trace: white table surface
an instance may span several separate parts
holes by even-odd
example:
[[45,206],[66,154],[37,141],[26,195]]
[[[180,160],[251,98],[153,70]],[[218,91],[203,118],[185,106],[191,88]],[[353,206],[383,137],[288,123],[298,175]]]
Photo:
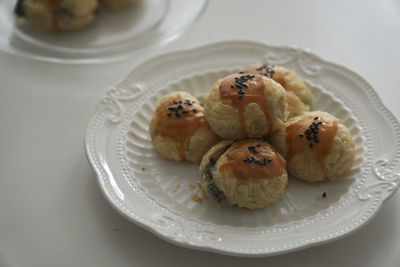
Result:
[[[274,257],[253,259],[232,257],[182,248],[164,241],[123,218],[109,206],[98,188],[95,175],[85,156],[84,147],[84,137],[87,124],[100,97],[109,85],[120,79],[144,59],[166,51],[190,48],[211,42],[232,39],[242,39],[289,45],[293,44],[310,49],[322,57],[346,66],[362,75],[375,88],[385,104],[396,116],[400,117],[399,93],[400,57],[400,0],[376,1],[268,1],[212,0],[202,18],[181,38],[166,47],[127,59],[122,62],[99,65],[62,65],[29,60],[0,52],[0,266],[192,266],[400,266],[400,192],[389,200],[371,223],[350,236],[328,244]],[[119,232],[113,231],[115,227],[120,228]]]

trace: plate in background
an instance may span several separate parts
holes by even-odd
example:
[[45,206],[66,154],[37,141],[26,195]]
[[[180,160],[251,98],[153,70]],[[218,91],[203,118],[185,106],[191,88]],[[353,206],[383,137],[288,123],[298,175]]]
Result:
[[45,32],[35,29],[22,19],[17,19],[14,14],[15,0],[2,0],[0,4],[0,50],[19,55],[40,60],[63,63],[97,63],[114,61],[125,57],[130,54],[171,42],[177,38],[193,25],[202,14],[207,6],[208,0],[189,1],[181,0],[144,0],[135,5],[120,10],[110,11],[100,7],[99,12],[91,25],[76,31],[66,32]]

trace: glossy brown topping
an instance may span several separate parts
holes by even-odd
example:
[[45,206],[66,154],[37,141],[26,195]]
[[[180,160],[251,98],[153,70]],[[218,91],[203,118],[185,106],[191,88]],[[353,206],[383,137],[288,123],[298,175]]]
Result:
[[244,73],[254,74],[258,74],[263,75],[269,78],[271,78],[282,85],[282,87],[286,88],[286,82],[285,78],[287,74],[291,71],[290,70],[282,66],[278,66],[267,64],[262,65],[258,64],[256,64],[250,66],[243,70]]
[[271,116],[270,111],[266,103],[264,95],[264,87],[265,87],[262,75],[245,75],[238,73],[240,74],[233,74],[226,77],[222,82],[219,88],[220,98],[224,100],[230,100],[233,107],[237,108],[239,112],[241,129],[242,135],[245,137],[249,137],[249,136],[246,130],[243,112],[246,106],[251,103],[256,103],[260,107],[264,114],[268,124],[269,132],[272,128],[272,120]]
[[302,153],[305,151],[309,150],[313,156],[315,160],[319,163],[323,173],[323,178],[326,178],[326,170],[324,160],[329,154],[338,128],[338,120],[334,118],[326,116],[320,116],[301,120],[286,127],[286,139],[288,147],[288,160],[290,160],[294,155]]
[[227,170],[231,170],[235,177],[240,180],[268,179],[282,175],[285,168],[285,164],[275,151],[272,146],[262,141],[247,141],[231,147],[226,153],[226,162],[220,165],[219,171],[223,172]]
[[178,96],[166,102],[159,106],[156,111],[156,115],[158,119],[152,138],[158,135],[165,137],[171,138],[179,144],[180,156],[185,159],[184,149],[185,151],[185,141],[189,138],[200,128],[208,125],[204,118],[204,108],[198,103],[192,99],[191,99]]

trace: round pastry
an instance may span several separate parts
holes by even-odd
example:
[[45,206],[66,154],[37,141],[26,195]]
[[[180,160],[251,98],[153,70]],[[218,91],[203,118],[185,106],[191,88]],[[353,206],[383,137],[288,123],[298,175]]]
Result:
[[285,128],[279,130],[274,133],[270,140],[271,144],[286,158],[288,173],[298,178],[309,182],[313,182],[336,179],[350,170],[355,158],[355,144],[349,131],[341,121],[328,113],[317,111],[312,112],[307,112],[300,116],[289,119],[286,124]]
[[230,139],[257,138],[262,137],[283,126],[283,122],[287,119],[289,111],[288,112],[287,94],[281,85],[271,79],[261,75],[232,74],[215,83],[205,102],[205,116],[213,131],[223,138]]
[[134,4],[140,1],[141,0],[101,0],[101,4],[102,4],[108,8],[109,9],[113,10],[122,8],[127,6],[130,5]]
[[261,208],[266,206],[276,201],[284,194],[288,180],[284,158],[276,152],[272,146],[265,142],[260,140],[244,140],[237,142],[226,140],[217,144],[206,153],[202,160],[200,167],[200,183],[204,193],[214,202],[222,206],[229,206],[236,205],[250,209]]
[[93,21],[98,5],[98,0],[18,0],[15,10],[15,12],[19,17],[23,17],[31,24],[40,29],[47,30],[75,30],[88,25]]
[[158,103],[154,114],[150,122],[150,133],[153,144],[156,150],[162,157],[179,161],[186,159],[193,162],[199,162],[203,156],[219,139],[212,131],[204,117],[204,110],[197,99],[189,94],[184,92],[174,92],[162,97]]
[[282,66],[270,65],[264,64],[255,64],[250,66],[243,70],[243,73],[260,74],[270,78],[281,84],[288,92],[293,92],[294,95],[289,96],[292,98],[291,102],[298,102],[298,99],[294,96],[296,96],[306,105],[301,105],[301,102],[296,104],[300,107],[293,108],[292,115],[298,115],[305,111],[308,111],[312,106],[314,102],[314,98],[310,90],[306,84],[300,79],[294,71],[289,69]]

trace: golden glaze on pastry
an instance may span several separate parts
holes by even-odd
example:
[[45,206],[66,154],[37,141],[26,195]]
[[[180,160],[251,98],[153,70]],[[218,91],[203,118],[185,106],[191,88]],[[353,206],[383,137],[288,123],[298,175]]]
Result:
[[[306,84],[300,79],[294,71],[282,66],[271,65],[265,64],[254,64],[244,69],[242,73],[258,74],[263,75],[274,80],[279,83],[284,87],[286,91],[294,93],[305,105],[294,108],[293,107],[292,116],[299,115],[301,111],[308,111],[313,104],[314,98],[310,90]],[[291,100],[295,102],[295,99]]]
[[[220,93],[220,98],[223,100],[230,100],[233,107],[237,108],[239,112],[241,131],[243,136],[247,137],[249,135],[246,130],[244,118],[243,114],[244,112],[244,108],[250,103],[254,103],[258,105],[261,109],[264,114],[267,121],[268,125],[272,125],[272,121],[270,112],[268,108],[264,99],[264,90],[265,84],[264,84],[262,76],[258,75],[255,76],[251,75],[237,75],[233,74],[225,78],[222,82],[219,89]],[[268,134],[272,129],[270,126]]]
[[217,137],[211,130],[204,117],[204,109],[194,97],[184,92],[174,92],[163,97],[160,101],[150,123],[150,132],[152,140],[156,150],[164,157],[169,159],[180,160],[186,159],[190,161],[199,162],[206,151],[214,144],[218,141]]
[[338,129],[338,120],[332,117],[325,116],[317,116],[313,118],[306,118],[293,123],[286,127],[286,140],[288,147],[288,154],[287,159],[290,160],[294,155],[302,153],[305,150],[309,149],[314,158],[320,164],[323,175],[323,179],[327,179],[327,175],[324,160],[330,153],[333,141]]
[[234,147],[226,153],[226,162],[220,166],[219,171],[223,172],[230,169],[235,177],[240,180],[267,179],[283,175],[284,164],[285,165],[274,149],[270,146],[266,145],[266,143],[262,141],[250,141],[246,142],[243,142]]
[[343,125],[341,121],[328,113],[317,111],[312,112],[307,112],[300,116],[289,119],[286,124],[285,128],[279,130],[274,133],[270,140],[276,149],[286,158],[288,171],[292,175],[300,179],[311,182],[330,180],[336,179],[350,170],[354,161],[355,155],[355,144],[348,129]]
[[205,194],[215,203],[222,206],[229,206],[236,205],[250,209],[261,208],[274,202],[280,198],[284,193],[287,185],[287,175],[285,161],[268,143],[260,140],[244,140],[236,142],[225,140],[212,147],[205,155],[202,160],[200,167],[200,183]]
[[185,142],[190,137],[201,127],[208,127],[204,117],[203,107],[198,104],[194,101],[188,98],[185,99],[179,95],[167,101],[157,108],[156,115],[158,119],[158,122],[152,137],[159,135],[172,139],[178,143],[180,155],[184,159]]
[[287,118],[288,112],[287,96],[283,88],[277,83],[270,79],[260,75],[231,74],[223,79],[219,80],[212,89],[205,103],[205,112],[206,118],[214,132],[226,139],[231,139],[252,138],[266,136],[275,129],[280,127]]

